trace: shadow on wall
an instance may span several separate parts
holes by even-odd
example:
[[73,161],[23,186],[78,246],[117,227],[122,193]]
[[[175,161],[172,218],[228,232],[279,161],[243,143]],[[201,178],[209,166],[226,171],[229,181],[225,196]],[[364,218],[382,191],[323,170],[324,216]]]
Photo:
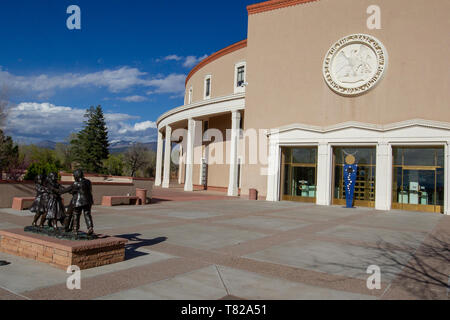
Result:
[[116,235],[116,237],[121,238],[127,239],[130,243],[125,246],[125,260],[131,260],[141,256],[144,256],[150,254],[138,250],[139,248],[153,246],[163,242],[167,240],[167,237],[159,237],[152,239],[143,239],[138,237],[142,234],[134,233],[136,234]]

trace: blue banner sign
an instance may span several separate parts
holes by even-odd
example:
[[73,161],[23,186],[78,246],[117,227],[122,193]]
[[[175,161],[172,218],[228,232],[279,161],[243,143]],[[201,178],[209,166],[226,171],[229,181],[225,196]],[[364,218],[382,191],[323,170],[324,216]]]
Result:
[[345,165],[344,168],[344,177],[346,192],[346,207],[349,208],[353,208],[354,193],[357,174],[358,165],[354,164],[355,165]]

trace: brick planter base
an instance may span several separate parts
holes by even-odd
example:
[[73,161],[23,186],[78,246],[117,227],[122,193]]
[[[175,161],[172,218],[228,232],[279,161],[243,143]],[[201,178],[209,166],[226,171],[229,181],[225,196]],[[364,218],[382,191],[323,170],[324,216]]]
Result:
[[88,241],[75,241],[61,240],[54,238],[24,232],[22,229],[13,229],[15,230],[0,231],[0,251],[10,254],[38,261],[66,270],[68,266],[76,265],[83,270],[124,261],[125,257],[125,246],[127,240],[119,238],[104,236],[96,240]]

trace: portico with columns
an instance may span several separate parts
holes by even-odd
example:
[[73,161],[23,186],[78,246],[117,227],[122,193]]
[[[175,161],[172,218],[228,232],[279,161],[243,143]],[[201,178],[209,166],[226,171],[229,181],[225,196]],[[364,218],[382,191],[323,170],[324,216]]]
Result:
[[[158,138],[155,185],[164,188],[170,187],[172,153],[174,144],[179,143],[178,151],[180,156],[174,158],[179,158],[178,184],[184,185],[184,191],[193,191],[204,186],[201,181],[215,181],[207,184],[208,188],[225,190],[229,196],[239,196],[239,167],[241,122],[245,108],[244,94],[240,93],[220,99],[213,99],[204,103],[199,103],[189,106],[183,106],[167,113],[158,120]],[[213,154],[213,169],[205,172],[202,163],[209,165],[209,152]],[[223,163],[215,163],[223,150]],[[204,134],[209,129],[213,132],[212,137]],[[223,142],[217,135],[222,135]],[[205,127],[206,122],[210,124],[207,128]],[[202,174],[208,175],[204,178]]]

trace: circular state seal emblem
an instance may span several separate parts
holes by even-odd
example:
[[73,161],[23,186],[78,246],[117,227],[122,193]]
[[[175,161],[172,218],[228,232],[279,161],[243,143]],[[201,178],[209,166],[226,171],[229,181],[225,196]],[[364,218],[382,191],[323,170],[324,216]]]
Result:
[[345,163],[348,165],[354,165],[356,163],[356,159],[354,155],[347,155],[345,159]]
[[337,93],[346,96],[356,96],[364,93],[373,88],[382,78],[387,68],[388,56],[386,49],[380,41],[372,36],[364,34],[353,34],[345,37],[336,42],[327,53],[323,65],[323,73],[325,80],[330,88]]

